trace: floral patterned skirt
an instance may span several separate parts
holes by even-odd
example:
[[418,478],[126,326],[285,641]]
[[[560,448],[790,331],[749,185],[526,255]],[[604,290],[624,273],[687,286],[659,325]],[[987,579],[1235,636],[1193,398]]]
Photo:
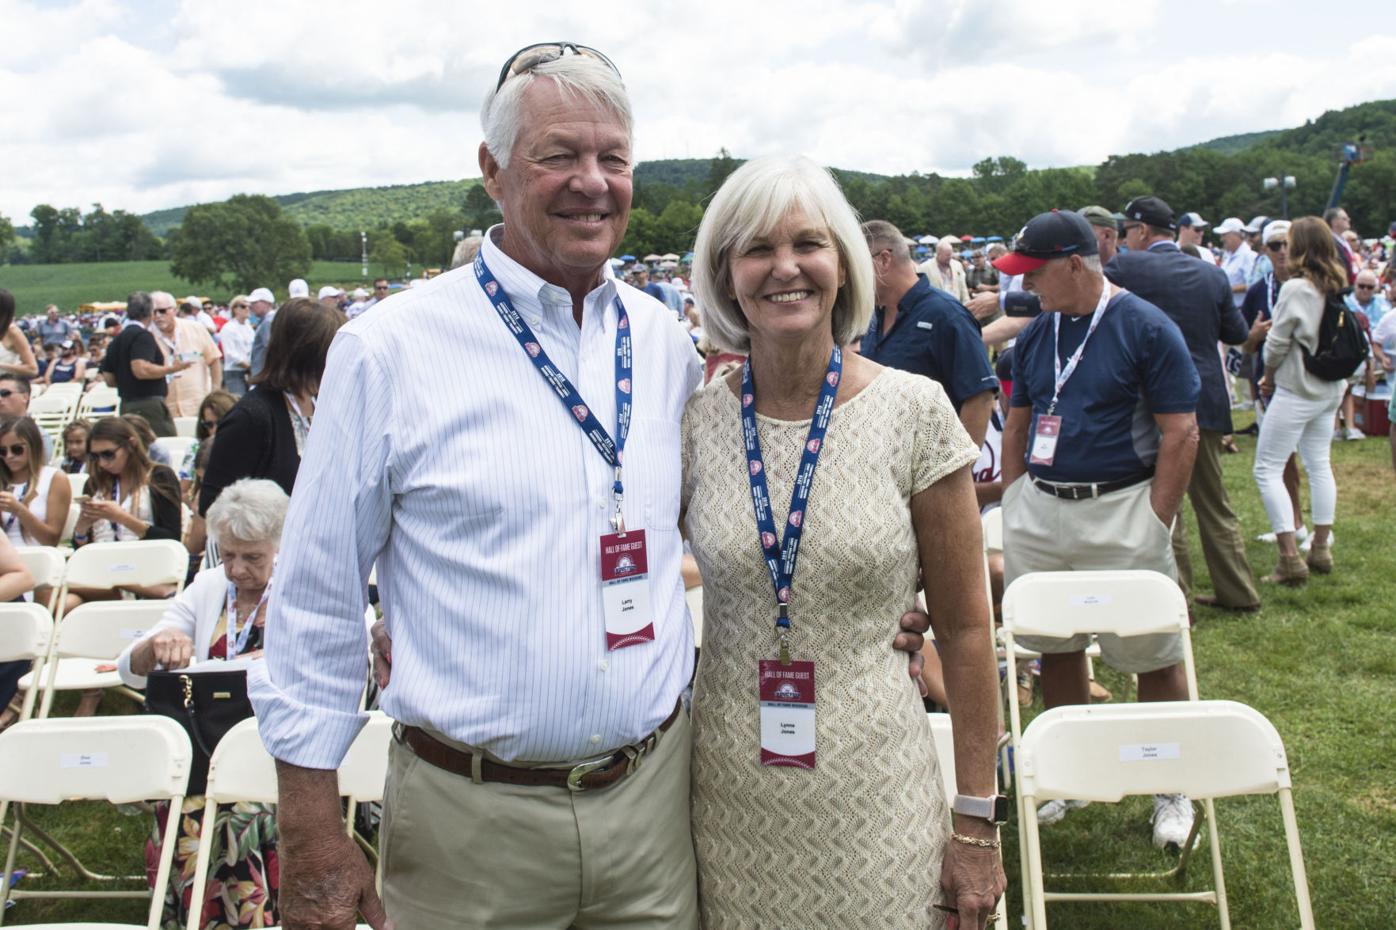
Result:
[[[279,883],[275,805],[239,803],[217,806],[208,877],[199,925],[204,930],[274,927],[278,925],[277,894]],[[182,930],[187,925],[205,797],[191,796],[184,801],[161,923],[162,930]],[[147,874],[152,888],[156,878],[169,802],[156,804],[152,834],[146,845]]]

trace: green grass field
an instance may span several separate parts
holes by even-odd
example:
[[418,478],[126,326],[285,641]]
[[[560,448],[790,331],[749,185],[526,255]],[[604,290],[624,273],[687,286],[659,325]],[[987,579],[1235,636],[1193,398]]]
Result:
[[[0,285],[15,295],[19,316],[38,313],[49,303],[55,303],[65,311],[74,311],[82,303],[122,301],[135,290],[166,290],[180,297],[196,294],[224,302],[234,294],[192,285],[172,275],[167,261],[115,262],[0,266]],[[325,284],[335,284],[350,290],[357,286],[371,287],[371,280],[362,277],[360,264],[351,262],[315,262],[307,278],[312,291]],[[278,299],[286,298],[286,281],[268,282]],[[381,273],[377,266],[370,266],[370,276]]]
[[[1385,438],[1334,445],[1340,493],[1333,576],[1315,576],[1304,589],[1264,589],[1261,613],[1240,616],[1199,608],[1194,640],[1202,697],[1235,699],[1256,706],[1274,722],[1286,744],[1293,773],[1294,793],[1318,927],[1351,930],[1389,930],[1396,894],[1396,730],[1389,712],[1396,701],[1396,623],[1391,604],[1396,557],[1392,518],[1396,511],[1396,485]],[[1268,930],[1297,926],[1277,803],[1271,798],[1222,800],[1217,805],[1233,925],[1238,930]],[[1119,806],[1093,805],[1042,831],[1048,871],[1139,871],[1166,868],[1167,857],[1150,846],[1149,799],[1133,799]],[[148,821],[90,805],[72,805],[70,810],[37,811],[40,822],[106,869],[137,871]],[[1057,904],[1048,909],[1051,926],[1076,930],[1156,930],[1216,926],[1215,910],[1200,904]],[[1267,528],[1250,471],[1255,440],[1240,435],[1242,454],[1223,457],[1227,483],[1248,540],[1250,561],[1259,576],[1273,569],[1274,547],[1253,540]],[[49,920],[144,920],[140,902],[24,902],[9,914],[16,923]],[[1016,833],[1012,825],[1005,832],[1005,863],[1010,882],[1010,926],[1017,926],[1019,869]],[[1184,883],[1194,891],[1210,880],[1209,863],[1200,849]],[[1130,681],[1097,664],[1101,680],[1120,699],[1130,698]],[[1194,525],[1193,559],[1200,591],[1208,588]],[[104,710],[123,712],[130,706],[111,696]],[[24,887],[43,887],[45,882],[26,878]]]

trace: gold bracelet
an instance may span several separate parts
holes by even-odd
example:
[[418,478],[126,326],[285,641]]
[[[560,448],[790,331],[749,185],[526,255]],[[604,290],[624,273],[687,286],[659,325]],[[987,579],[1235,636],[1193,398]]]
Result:
[[997,839],[983,839],[963,834],[956,832],[952,832],[951,837],[953,840],[962,844],[981,848],[996,849],[1001,848],[1001,842]]

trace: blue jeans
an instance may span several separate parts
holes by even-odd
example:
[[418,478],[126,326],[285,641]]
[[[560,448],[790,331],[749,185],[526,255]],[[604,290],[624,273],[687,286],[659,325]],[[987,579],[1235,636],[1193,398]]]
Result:
[[241,397],[247,392],[247,369],[225,369],[223,376],[223,389],[237,397]]

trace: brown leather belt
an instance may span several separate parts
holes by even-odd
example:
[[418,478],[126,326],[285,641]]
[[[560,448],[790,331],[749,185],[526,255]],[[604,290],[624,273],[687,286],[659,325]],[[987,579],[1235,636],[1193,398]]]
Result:
[[680,701],[674,711],[654,732],[640,741],[594,759],[584,760],[569,768],[523,768],[496,762],[444,744],[420,728],[401,724],[394,728],[397,741],[406,745],[422,760],[454,774],[486,782],[498,782],[535,787],[557,787],[576,792],[604,789],[620,781],[639,767],[641,759],[657,747],[660,736],[674,724],[682,708]]

